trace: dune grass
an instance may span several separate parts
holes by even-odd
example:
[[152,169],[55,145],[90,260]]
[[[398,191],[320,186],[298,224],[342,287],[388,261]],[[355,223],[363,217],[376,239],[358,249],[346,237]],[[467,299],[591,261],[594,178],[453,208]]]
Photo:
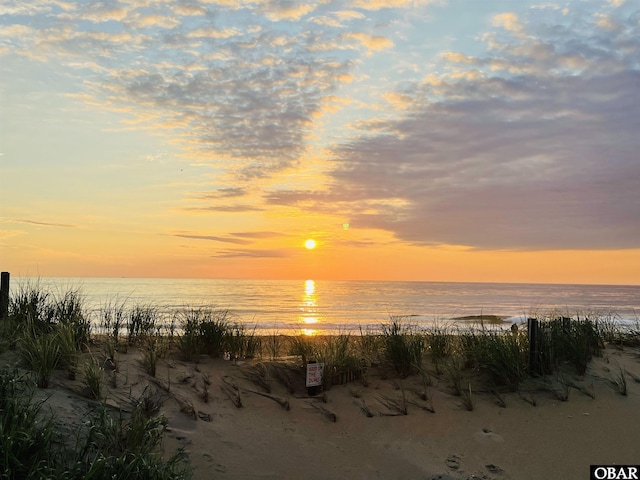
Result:
[[[133,344],[142,351],[141,369],[153,377],[159,361],[172,352],[190,362],[198,362],[203,355],[239,360],[263,355],[263,349],[271,360],[282,354],[288,342],[288,354],[299,357],[298,374],[310,360],[325,363],[324,388],[328,389],[342,380],[344,372],[357,372],[352,378],[363,378],[366,368],[378,368],[384,375],[401,379],[417,375],[422,386],[417,394],[426,402],[429,388],[440,381],[451,388],[451,393],[460,397],[466,410],[474,410],[478,392],[489,392],[504,406],[504,391],[518,392],[522,384],[530,378],[530,347],[527,332],[488,329],[483,325],[461,329],[439,326],[423,329],[409,323],[407,318],[392,317],[376,331],[366,330],[357,335],[343,333],[315,338],[304,335],[259,337],[256,331],[232,319],[229,311],[212,308],[184,308],[167,320],[159,309],[150,305],[128,307],[123,303],[108,304],[98,311],[88,314],[78,291],[72,290],[62,295],[52,295],[36,285],[22,287],[10,300],[9,317],[1,326],[0,350],[15,349],[40,388],[46,388],[54,370],[63,368],[69,378],[82,374],[88,396],[101,400],[105,394],[103,367],[108,364],[112,370],[117,368],[117,352]],[[564,397],[565,382],[559,381],[559,372],[571,369],[579,376],[584,375],[592,358],[601,354],[607,341],[618,347],[639,344],[640,328],[619,330],[609,321],[561,317],[541,319],[538,349],[541,353],[542,372],[532,372],[542,376],[549,388]],[[92,478],[104,478],[108,468],[127,468],[117,460],[94,459]],[[612,385],[623,396],[627,388],[627,374],[622,370],[610,380]],[[275,379],[290,387],[290,379],[274,375]],[[45,422],[39,435],[49,435]],[[96,335],[91,325],[98,325],[101,331]],[[40,462],[38,455],[34,455],[34,461]],[[97,336],[101,341],[95,349]]]
[[382,325],[382,339],[384,350],[384,358],[387,364],[394,369],[397,374],[402,378],[419,372],[419,367],[422,363],[424,348],[424,336],[417,331],[413,326],[404,323],[402,318],[391,318],[390,323]]
[[163,431],[166,427],[166,420],[160,416],[149,416],[144,409],[136,407],[131,415],[114,417],[102,405],[96,409],[86,427],[78,431],[75,439],[62,437],[56,432],[54,413],[46,409],[44,401],[35,401],[31,382],[17,371],[6,369],[0,370],[0,430],[2,437],[0,444],[0,477],[10,479],[28,479],[97,480],[118,478],[175,479],[189,479],[191,473],[184,455],[180,450],[165,462],[158,453]]

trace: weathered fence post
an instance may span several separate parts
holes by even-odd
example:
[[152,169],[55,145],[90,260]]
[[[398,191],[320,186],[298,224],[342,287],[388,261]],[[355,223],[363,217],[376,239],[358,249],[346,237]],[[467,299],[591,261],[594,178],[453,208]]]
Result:
[[0,277],[0,320],[4,320],[8,318],[9,296],[10,272],[1,272]]
[[540,370],[539,361],[540,360],[539,343],[538,339],[539,335],[539,323],[537,319],[531,318],[527,318],[528,326],[529,352],[529,371],[530,375],[538,374]]

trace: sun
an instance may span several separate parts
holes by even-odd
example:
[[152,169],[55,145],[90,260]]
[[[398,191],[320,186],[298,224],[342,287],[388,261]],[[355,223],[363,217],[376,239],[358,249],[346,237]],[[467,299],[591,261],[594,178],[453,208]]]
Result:
[[316,246],[316,241],[312,239],[307,239],[304,244],[305,248],[311,250],[315,248]]

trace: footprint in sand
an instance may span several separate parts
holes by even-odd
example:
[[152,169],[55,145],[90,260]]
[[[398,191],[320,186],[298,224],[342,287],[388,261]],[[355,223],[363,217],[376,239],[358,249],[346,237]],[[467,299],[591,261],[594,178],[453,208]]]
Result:
[[485,444],[502,443],[504,442],[504,438],[500,435],[493,432],[489,429],[485,428],[480,431],[481,432],[476,432],[473,436],[476,441],[481,444]]
[[449,455],[445,461],[445,463],[447,467],[453,470],[458,470],[460,467],[460,458],[456,455]]
[[503,471],[503,469],[493,464],[489,464],[484,466],[490,473],[502,473]]

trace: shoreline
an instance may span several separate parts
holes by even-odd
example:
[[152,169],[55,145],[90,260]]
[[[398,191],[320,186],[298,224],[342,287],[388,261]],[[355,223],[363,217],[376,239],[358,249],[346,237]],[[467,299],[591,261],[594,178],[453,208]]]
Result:
[[[12,299],[9,319],[0,323],[0,386],[8,391],[19,383],[24,388],[14,396],[14,411],[33,411],[24,401],[33,400],[40,414],[54,414],[53,444],[60,446],[73,440],[90,442],[79,451],[69,450],[62,456],[41,441],[43,459],[32,468],[54,468],[46,478],[62,478],[69,469],[89,470],[104,463],[92,442],[97,438],[120,438],[119,442],[104,445],[109,465],[128,465],[160,471],[182,465],[186,453],[195,479],[367,479],[532,480],[541,478],[584,479],[591,464],[635,464],[640,430],[628,427],[640,424],[640,329],[626,331],[611,324],[582,319],[559,318],[530,329],[496,330],[483,327],[485,315],[477,328],[436,328],[428,332],[392,318],[377,331],[361,331],[359,335],[263,335],[231,321],[222,310],[194,309],[182,318],[181,331],[166,330],[153,308],[138,308],[129,315],[117,306],[103,312],[101,328],[96,335],[85,315],[81,298],[72,293],[57,302],[38,291]],[[32,416],[34,424],[19,426],[6,438],[22,438],[51,424]],[[0,420],[10,425],[25,417],[0,409]],[[10,455],[13,470],[31,459]],[[153,452],[161,440],[164,460]],[[319,373],[310,385],[310,365]],[[183,480],[189,477],[182,473],[169,478]],[[478,325],[476,317],[461,320]]]

